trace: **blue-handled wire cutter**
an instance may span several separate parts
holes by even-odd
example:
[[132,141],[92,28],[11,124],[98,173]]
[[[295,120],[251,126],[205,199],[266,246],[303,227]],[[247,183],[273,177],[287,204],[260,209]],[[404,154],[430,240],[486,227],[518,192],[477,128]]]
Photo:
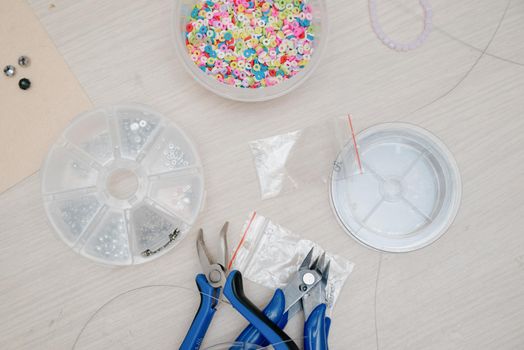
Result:
[[[326,290],[330,266],[330,262],[325,263],[325,252],[311,264],[314,249],[311,249],[297,271],[292,277],[284,289],[277,289],[271,300],[263,311],[268,317],[282,328],[286,326],[287,322],[302,309],[306,320],[304,328],[304,350],[328,350],[328,337],[331,321],[326,315],[326,309],[328,301]],[[242,332],[236,340],[241,343],[247,343],[265,346],[271,344],[266,337],[254,327],[250,325]]]
[[200,292],[201,300],[197,313],[179,350],[198,350],[209,327],[223,293],[230,303],[250,324],[259,334],[271,344],[275,350],[298,350],[298,347],[285,332],[252,303],[244,294],[242,277],[239,271],[233,270],[228,273],[227,231],[228,223],[226,222],[220,232],[220,261],[216,261],[212,258],[204,242],[202,228],[199,232],[196,243],[198,256],[204,272],[196,276],[196,283]]

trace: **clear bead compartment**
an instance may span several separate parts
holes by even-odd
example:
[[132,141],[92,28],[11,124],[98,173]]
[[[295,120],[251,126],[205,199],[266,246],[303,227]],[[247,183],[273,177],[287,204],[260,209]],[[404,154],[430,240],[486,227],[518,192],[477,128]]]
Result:
[[50,150],[42,169],[42,190],[45,210],[52,225],[62,240],[77,252],[98,262],[114,265],[127,265],[143,263],[159,256],[171,249],[185,236],[195,221],[202,207],[204,198],[204,184],[200,160],[194,146],[182,131],[158,113],[142,105],[119,105],[86,112],[74,119]]
[[459,208],[461,196],[461,180],[457,165],[452,155],[442,142],[426,130],[409,124],[395,123],[387,123],[366,129],[358,135],[358,144],[362,168],[361,174],[353,143],[348,143],[338,156],[332,178],[330,190],[333,208],[338,219],[346,231],[360,242],[375,249],[392,252],[406,252],[424,247],[439,238],[453,222]]

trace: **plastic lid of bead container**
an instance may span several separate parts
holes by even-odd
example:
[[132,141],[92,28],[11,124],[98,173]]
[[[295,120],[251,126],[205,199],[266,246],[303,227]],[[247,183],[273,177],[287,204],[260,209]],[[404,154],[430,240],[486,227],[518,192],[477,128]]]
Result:
[[[288,93],[303,83],[313,72],[318,65],[327,44],[328,21],[325,0],[311,0],[306,3],[312,7],[312,14],[311,25],[314,29],[313,51],[309,62],[295,75],[272,86],[261,87],[257,88],[246,88],[231,86],[219,81],[201,70],[192,60],[186,46],[185,39],[186,41],[185,33],[188,20],[195,5],[202,0],[181,0],[175,2],[173,32],[174,40],[176,51],[185,68],[195,79],[199,83],[209,90],[223,97],[239,101],[252,102],[268,100],[279,97]],[[223,0],[226,2],[231,0]]]
[[343,228],[360,243],[379,250],[393,252],[406,252],[424,247],[438,239],[451,225],[458,211],[461,197],[461,180],[457,165],[452,155],[443,143],[428,131],[414,125],[399,123],[386,123],[369,128],[358,134],[358,148],[361,162],[362,172],[359,166],[358,157],[352,142],[348,143],[341,151],[336,161],[331,181],[330,191],[333,209]]
[[160,114],[143,105],[117,105],[85,112],[74,119],[51,148],[42,168],[42,190],[45,209],[50,223],[64,242],[77,252],[95,261],[113,265],[127,265],[145,262],[161,255],[176,245],[185,235],[194,223],[203,204],[204,196],[204,184],[200,160],[195,148],[184,132]]

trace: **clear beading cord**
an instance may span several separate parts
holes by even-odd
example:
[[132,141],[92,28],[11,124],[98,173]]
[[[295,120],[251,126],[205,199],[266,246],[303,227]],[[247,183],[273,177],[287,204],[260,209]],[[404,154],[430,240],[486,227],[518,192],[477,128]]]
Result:
[[[200,292],[196,288],[191,288],[183,286],[171,284],[152,284],[130,289],[116,295],[97,308],[95,312],[91,314],[86,322],[85,322],[77,336],[72,346],[72,350],[76,349],[78,343],[81,337],[88,326],[102,310],[120,298],[128,294],[142,290],[152,288],[173,288],[191,292],[195,294],[200,294],[208,296],[216,300],[220,304],[224,304],[232,307],[230,303],[222,298],[220,298]],[[262,347],[250,344],[243,344],[246,350],[272,349],[272,346],[277,344],[271,344],[265,347]],[[211,346],[201,350],[225,349],[220,345],[229,345],[227,348],[233,344],[238,348],[238,344],[232,342],[230,343],[225,343]],[[291,340],[295,341],[298,339],[293,339]]]

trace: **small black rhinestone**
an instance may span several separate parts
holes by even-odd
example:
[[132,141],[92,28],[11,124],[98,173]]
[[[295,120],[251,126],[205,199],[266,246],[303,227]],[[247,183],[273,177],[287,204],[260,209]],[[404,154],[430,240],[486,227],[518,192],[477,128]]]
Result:
[[25,56],[20,56],[18,60],[18,64],[23,67],[26,67],[30,65],[30,61],[29,57]]
[[18,84],[20,88],[20,89],[25,90],[29,89],[31,85],[31,81],[30,80],[26,78],[21,78],[23,79],[20,79]]

